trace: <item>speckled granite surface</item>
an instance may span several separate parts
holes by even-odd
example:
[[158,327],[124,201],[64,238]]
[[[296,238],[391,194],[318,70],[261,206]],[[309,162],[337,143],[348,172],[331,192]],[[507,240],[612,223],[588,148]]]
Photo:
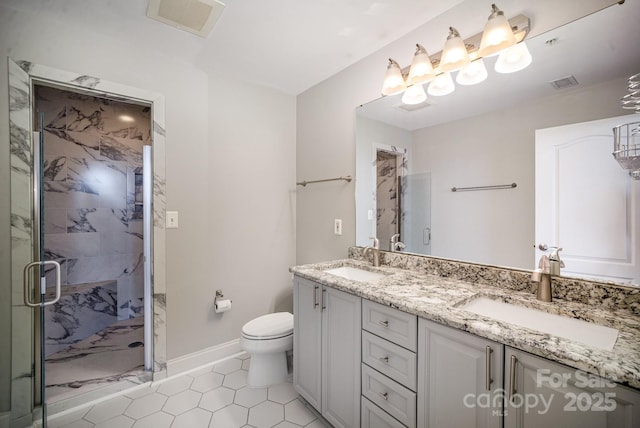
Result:
[[[297,275],[365,298],[386,305],[535,354],[640,390],[640,289],[604,284],[596,282],[554,278],[554,301],[550,303],[538,301],[529,280],[530,272],[463,263],[443,259],[382,252],[381,267],[373,268],[369,262],[360,260],[360,248],[352,247],[348,259],[292,267],[290,271]],[[491,319],[460,309],[466,303],[479,296],[486,296],[498,300],[568,316],[618,329],[618,338],[612,351],[597,348],[548,334]],[[355,282],[323,271],[340,266],[351,266],[385,274],[384,278],[371,282]]]

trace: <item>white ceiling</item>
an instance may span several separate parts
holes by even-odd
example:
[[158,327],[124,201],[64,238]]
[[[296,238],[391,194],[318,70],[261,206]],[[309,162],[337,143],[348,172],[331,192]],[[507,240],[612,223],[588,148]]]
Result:
[[49,15],[53,19],[78,28],[79,32],[89,30],[120,41],[135,39],[136,43],[193,64],[209,73],[232,77],[278,89],[288,94],[297,95],[402,36],[462,1],[456,0],[221,0],[227,5],[221,17],[206,39],[146,17],[148,0],[2,0],[3,4],[16,8]]

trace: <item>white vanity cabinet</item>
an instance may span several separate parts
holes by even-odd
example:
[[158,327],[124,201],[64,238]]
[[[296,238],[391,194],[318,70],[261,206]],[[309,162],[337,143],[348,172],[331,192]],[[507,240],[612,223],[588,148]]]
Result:
[[506,346],[505,357],[505,388],[507,393],[504,428],[564,427],[569,428],[625,428],[640,427],[640,392],[566,366]]
[[464,427],[500,428],[502,419],[503,354],[504,345],[483,338],[420,318],[418,324],[418,403],[417,422],[419,428]]
[[300,277],[294,276],[294,388],[336,428],[360,428],[360,404],[361,298]]
[[417,316],[367,300],[362,300],[362,427],[391,428],[407,427],[412,428],[416,427],[417,345]]

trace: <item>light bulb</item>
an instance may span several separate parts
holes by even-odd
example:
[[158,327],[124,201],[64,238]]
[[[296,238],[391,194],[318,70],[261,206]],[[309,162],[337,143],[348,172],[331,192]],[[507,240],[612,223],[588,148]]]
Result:
[[483,81],[487,78],[488,74],[482,58],[473,61],[465,67],[460,70],[456,78],[456,83],[463,85],[473,85],[479,83]]
[[416,84],[407,88],[402,97],[402,103],[412,105],[423,103],[422,102],[426,101],[427,97],[422,84]]
[[492,3],[492,12],[488,19],[484,29],[478,53],[479,56],[484,57],[494,55],[505,49],[510,47],[516,44],[516,40],[511,27],[507,19],[502,11],[498,9],[496,5]]
[[495,71],[501,73],[511,73],[519,71],[527,67],[532,61],[532,57],[524,41],[522,41],[516,45],[501,52],[495,64]]
[[431,61],[427,52],[421,45],[417,44],[416,47],[416,51],[414,55],[407,80],[407,85],[412,85],[425,82],[433,79],[435,76]]
[[455,86],[449,72],[438,75],[434,80],[430,82],[428,89],[428,94],[434,96],[441,96],[446,95],[451,93],[455,90]]
[[450,72],[461,68],[467,65],[470,61],[470,59],[465,44],[457,30],[450,26],[450,32],[448,36],[443,49],[439,67],[442,72]]
[[406,89],[406,85],[399,65],[397,62],[390,58],[383,82],[382,95],[390,95],[401,92]]

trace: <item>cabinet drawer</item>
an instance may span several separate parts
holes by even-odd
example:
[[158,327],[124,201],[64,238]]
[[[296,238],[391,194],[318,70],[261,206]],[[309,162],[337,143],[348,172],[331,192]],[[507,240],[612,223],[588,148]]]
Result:
[[407,313],[373,302],[367,300],[363,300],[362,313],[362,328],[368,331],[415,352],[417,345],[417,316]]
[[407,388],[397,383],[364,364],[362,366],[362,395],[368,399],[402,423],[410,428],[415,428],[416,424],[416,394]]
[[363,362],[413,391],[416,391],[417,368],[416,355],[415,353],[363,330],[362,337],[362,362]]
[[405,426],[364,397],[362,397],[361,404],[361,426],[368,428],[404,428]]

